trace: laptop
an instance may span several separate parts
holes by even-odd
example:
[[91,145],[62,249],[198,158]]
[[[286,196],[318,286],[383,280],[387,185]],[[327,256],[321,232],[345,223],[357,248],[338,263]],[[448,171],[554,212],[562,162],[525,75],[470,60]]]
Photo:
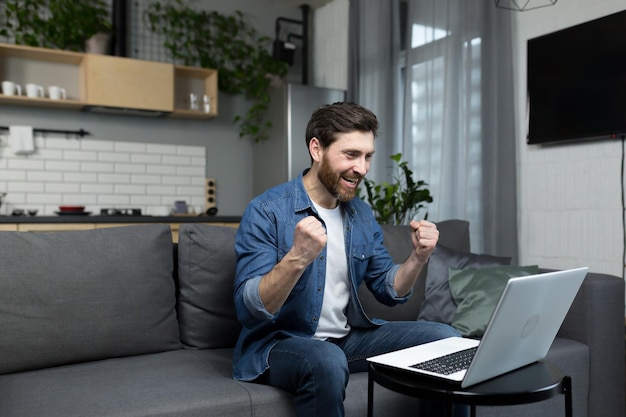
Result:
[[[507,283],[494,310],[481,340],[458,337],[452,337],[368,358],[369,362],[420,374],[447,381],[463,388],[476,384],[543,359],[546,355],[588,271],[587,267],[557,271],[512,278]],[[464,358],[465,365],[458,367],[451,358],[455,356]]]

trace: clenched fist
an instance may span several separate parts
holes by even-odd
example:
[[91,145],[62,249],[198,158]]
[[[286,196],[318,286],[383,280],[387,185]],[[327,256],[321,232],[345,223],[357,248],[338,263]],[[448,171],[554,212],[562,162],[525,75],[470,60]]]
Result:
[[308,266],[321,253],[327,242],[326,229],[322,222],[317,218],[313,216],[308,216],[297,223],[294,233],[294,241],[291,250],[293,256],[301,260],[303,264]]
[[430,255],[434,250],[438,241],[439,233],[435,224],[425,220],[418,221],[412,220],[409,224],[413,231],[412,238],[414,253],[418,260],[424,263],[427,261]]

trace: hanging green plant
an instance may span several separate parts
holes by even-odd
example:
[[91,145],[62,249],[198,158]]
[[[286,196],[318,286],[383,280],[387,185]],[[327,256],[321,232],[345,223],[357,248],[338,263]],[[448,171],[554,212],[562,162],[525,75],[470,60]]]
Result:
[[174,60],[185,65],[218,69],[218,87],[221,92],[234,95],[243,94],[252,104],[244,116],[236,116],[234,122],[239,124],[239,137],[249,136],[258,142],[267,139],[271,123],[264,120],[265,113],[269,105],[269,88],[273,77],[285,78],[289,67],[285,62],[274,60],[270,53],[271,39],[258,34],[240,11],[227,15],[216,11],[196,10],[189,6],[189,1],[175,0],[166,2],[156,1],[149,4],[145,12],[145,20],[150,31],[164,36],[164,46]]
[[[371,207],[377,221],[381,224],[394,224],[398,225],[407,224],[415,217],[420,210],[426,208],[428,203],[434,201],[425,181],[420,180],[416,182],[413,178],[413,173],[406,161],[401,161],[403,155],[399,153],[390,157],[395,165],[394,182],[390,184],[386,182],[377,184],[365,177],[363,181],[366,193],[365,199],[361,195],[362,188],[357,189],[357,195],[365,200]],[[425,211],[423,219],[427,219],[429,213]]]
[[112,26],[110,17],[111,13],[108,3],[104,0],[85,0],[81,1],[69,0],[1,0],[0,5],[0,36],[13,40],[16,44],[39,47],[76,51],[85,51],[85,41],[98,32],[110,33]]

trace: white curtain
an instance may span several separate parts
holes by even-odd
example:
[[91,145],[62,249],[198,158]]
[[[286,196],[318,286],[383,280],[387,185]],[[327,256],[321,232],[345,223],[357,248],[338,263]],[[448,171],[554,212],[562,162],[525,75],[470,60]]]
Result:
[[[391,110],[392,114],[383,112],[382,127],[393,132],[375,163],[384,167],[390,165],[382,159],[400,150],[418,179],[426,180],[435,199],[428,209],[430,220],[437,221],[454,218],[470,221],[473,251],[508,256],[517,261],[517,215],[512,62],[511,11],[496,8],[492,0],[410,0],[404,1],[350,0],[351,53],[349,79],[349,98],[356,98],[361,104],[379,109]],[[383,95],[367,87],[373,83],[395,81]],[[397,42],[389,42],[398,27],[406,31],[404,43],[401,30]],[[367,41],[359,37],[370,29],[377,42]],[[380,170],[372,172],[377,182],[385,178]],[[393,25],[401,21],[405,26]]]
[[401,61],[400,29],[398,1],[383,1],[375,0],[357,1],[351,0],[350,5],[349,50],[350,54],[347,99],[366,106],[378,116],[380,127],[379,136],[376,142],[376,150],[368,177],[377,181],[387,180],[392,175],[390,155],[401,151],[397,139],[401,135],[402,127],[403,87],[399,69]]

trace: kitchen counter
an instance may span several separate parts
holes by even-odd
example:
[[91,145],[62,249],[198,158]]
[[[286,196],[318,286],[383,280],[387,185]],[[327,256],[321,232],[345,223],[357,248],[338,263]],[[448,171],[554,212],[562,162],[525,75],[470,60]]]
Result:
[[235,216],[208,216],[204,215],[188,216],[155,216],[143,215],[139,216],[123,215],[118,216],[112,215],[85,215],[23,216],[0,215],[0,224],[61,224],[70,223],[74,224],[89,223],[114,223],[118,224],[125,223],[130,223],[134,224],[143,223],[191,223],[195,222],[206,223],[228,223],[239,224],[241,217]]
[[49,232],[75,230],[85,230],[155,223],[169,224],[172,231],[173,242],[178,242],[178,235],[181,224],[188,223],[202,223],[221,226],[238,227],[241,217],[233,216],[218,216],[196,215],[172,216],[126,215],[75,215],[35,216],[0,216],[0,231],[21,232],[31,232],[40,231]]

